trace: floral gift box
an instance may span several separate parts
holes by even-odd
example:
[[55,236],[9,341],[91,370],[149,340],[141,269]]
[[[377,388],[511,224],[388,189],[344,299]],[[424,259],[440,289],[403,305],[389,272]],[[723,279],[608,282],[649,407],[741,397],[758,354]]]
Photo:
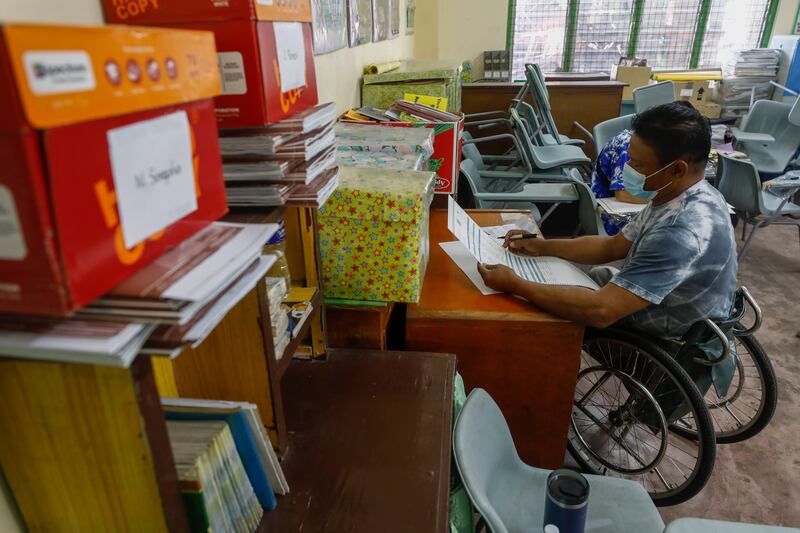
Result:
[[378,301],[418,303],[428,257],[429,246],[428,233],[429,207],[433,197],[435,174],[431,172],[404,171],[342,166],[340,170],[340,183],[338,189],[318,212],[318,231],[321,259],[323,284],[326,297]]

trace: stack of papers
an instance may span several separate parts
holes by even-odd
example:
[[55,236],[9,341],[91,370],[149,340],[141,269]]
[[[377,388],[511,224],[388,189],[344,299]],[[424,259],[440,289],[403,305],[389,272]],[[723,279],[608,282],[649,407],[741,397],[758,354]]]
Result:
[[339,183],[339,171],[338,167],[332,167],[324,172],[322,176],[317,179],[309,185],[297,185],[292,190],[291,197],[286,201],[287,205],[302,207],[321,208],[337,188]]
[[458,122],[461,118],[461,116],[446,111],[442,111],[429,106],[404,100],[398,100],[385,113],[393,119],[406,122],[432,122],[436,123],[443,122]]
[[[235,206],[284,206],[294,195],[294,185],[310,186],[335,165],[334,131],[335,107],[333,103],[319,105],[266,128],[246,130],[228,130],[222,132],[221,143],[226,190],[229,204]],[[300,188],[299,193],[303,196],[297,201],[304,201],[308,190]]]
[[754,49],[747,49],[735,51],[728,56],[723,63],[723,72],[726,77],[730,76],[741,77],[776,77],[778,72],[781,54],[780,50],[767,48],[758,48]]
[[506,265],[522,278],[528,281],[551,285],[577,286],[595,290],[600,288],[590,277],[572,263],[556,257],[532,257],[517,255],[503,248],[501,239],[488,233],[474,222],[464,210],[450,197],[448,201],[448,228],[457,238],[459,242],[439,244],[483,294],[494,294],[498,293],[485,285],[477,271],[477,263]]
[[13,357],[52,361],[93,364],[121,367],[129,367],[155,326],[151,324],[113,322],[14,316],[0,318],[0,354]]
[[723,61],[723,72],[724,76],[721,88],[722,105],[723,109],[722,114],[724,118],[738,117],[747,113],[751,104],[751,95],[754,100],[770,99],[774,88],[769,82],[775,80],[778,72],[780,60],[780,50],[763,48],[734,51]]
[[338,123],[335,128],[335,137],[337,149],[341,151],[365,151],[398,153],[402,154],[423,153],[428,159],[433,153],[433,144],[434,130],[430,128],[412,127],[401,127],[368,123],[349,124],[345,123]]
[[601,198],[597,200],[598,207],[607,214],[614,216],[630,216],[638,213],[644,209],[648,204],[638,204],[620,201],[612,197],[610,198]]

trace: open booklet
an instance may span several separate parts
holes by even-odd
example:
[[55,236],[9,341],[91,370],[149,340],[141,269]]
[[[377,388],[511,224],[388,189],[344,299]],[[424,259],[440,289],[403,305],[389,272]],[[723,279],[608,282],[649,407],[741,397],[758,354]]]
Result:
[[448,228],[478,262],[489,264],[502,264],[508,266],[518,275],[528,281],[551,285],[577,286],[593,289],[600,288],[590,277],[572,263],[556,257],[530,257],[514,254],[503,247],[501,239],[491,235],[482,228],[450,197],[448,201]]

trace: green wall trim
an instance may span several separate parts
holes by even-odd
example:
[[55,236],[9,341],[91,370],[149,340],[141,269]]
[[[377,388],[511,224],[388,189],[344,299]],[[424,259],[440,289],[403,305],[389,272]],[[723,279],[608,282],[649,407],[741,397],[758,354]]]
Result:
[[[506,50],[510,55],[512,50],[512,41],[514,24],[515,12],[515,0],[509,0],[508,5],[507,27],[506,44]],[[510,56],[509,61],[511,61]]]
[[645,0],[635,0],[633,7],[633,12],[631,20],[631,26],[627,51],[628,57],[635,57],[638,44],[638,40],[641,24],[641,18],[643,11]]
[[760,47],[767,47],[770,39],[771,38],[775,20],[780,0],[771,0],[769,6],[760,42]]
[[564,72],[571,72],[577,28],[578,13],[580,0],[569,0],[567,12],[567,23],[565,35],[565,39],[562,66]]
[[699,14],[690,58],[689,68],[693,69],[697,67],[699,62],[711,8],[711,0],[702,0],[700,6]]

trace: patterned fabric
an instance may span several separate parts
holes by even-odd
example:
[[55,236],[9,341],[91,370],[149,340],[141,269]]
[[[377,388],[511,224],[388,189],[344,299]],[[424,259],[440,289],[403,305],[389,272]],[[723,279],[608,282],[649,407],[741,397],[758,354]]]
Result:
[[433,153],[433,146],[434,130],[429,128],[405,127],[398,127],[370,124],[360,124],[338,123],[335,127],[335,140],[338,151],[360,151],[383,152],[407,154],[414,153],[422,153],[429,158]]
[[431,172],[397,171],[370,168],[340,167],[340,184],[338,189],[318,212],[318,229],[324,290],[327,297],[377,301],[418,302],[429,251],[428,232],[429,208],[432,199],[435,174]]
[[737,263],[735,240],[726,202],[719,192],[703,180],[666,204],[655,206],[651,203],[624,227],[623,235],[633,243],[621,270],[612,278],[611,282],[654,304],[622,320],[624,324],[663,338],[677,338],[683,335],[693,323],[706,318],[717,320],[728,318],[736,287]]
[[404,154],[385,152],[337,151],[336,158],[337,165],[342,166],[370,167],[399,170],[421,170],[425,166],[426,160],[425,155],[420,153]]
[[[591,188],[596,198],[604,198],[613,197],[616,190],[624,190],[622,179],[623,168],[628,159],[628,148],[632,132],[628,130],[624,130],[609,140],[598,156],[592,172]],[[610,235],[616,235],[624,226],[626,222],[618,218],[613,218],[601,212],[601,216],[606,232]]]

